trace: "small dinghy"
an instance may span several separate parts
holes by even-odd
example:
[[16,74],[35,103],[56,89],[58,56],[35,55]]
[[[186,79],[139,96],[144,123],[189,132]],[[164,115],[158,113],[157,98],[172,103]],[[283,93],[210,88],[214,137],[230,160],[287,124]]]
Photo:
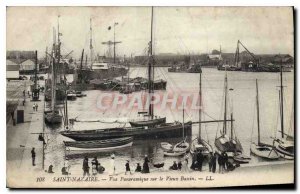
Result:
[[188,152],[190,147],[190,145],[187,141],[186,143],[186,140],[184,140],[176,144],[172,150],[174,152]]
[[278,159],[280,156],[276,150],[276,149],[271,146],[265,145],[257,145],[254,143],[252,143],[250,149],[252,153],[260,157],[272,160]]
[[84,97],[88,95],[85,94],[81,92],[83,91],[76,91],[75,93],[77,98],[78,97]]
[[169,156],[176,157],[181,156],[187,153],[185,152],[187,151],[176,152],[172,150],[170,151],[164,151],[164,156]]
[[249,163],[251,159],[251,158],[246,156],[242,154],[238,154],[233,156],[233,160],[241,164]]
[[165,151],[171,151],[173,147],[173,145],[167,142],[161,142],[160,144],[162,149]]
[[252,142],[250,149],[251,153],[252,153],[262,158],[273,160],[278,159],[280,156],[276,150],[276,149],[274,146],[266,144],[261,142],[260,137],[260,120],[259,103],[258,86],[258,82],[256,78],[256,102],[257,120],[258,139],[257,143]]
[[126,137],[122,138],[118,138],[102,140],[84,141],[64,141],[65,147],[70,151],[108,151],[122,148],[132,146],[133,142],[133,137]]
[[294,142],[292,141],[285,141],[277,139],[275,141],[274,139],[274,144],[277,152],[280,156],[281,157],[288,160],[293,160],[294,158]]

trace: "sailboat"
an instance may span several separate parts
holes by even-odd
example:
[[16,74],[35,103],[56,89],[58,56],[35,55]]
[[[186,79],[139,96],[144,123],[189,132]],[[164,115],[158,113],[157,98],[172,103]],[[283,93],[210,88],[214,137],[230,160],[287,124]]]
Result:
[[[183,124],[182,122],[183,128],[182,126],[183,134],[183,140],[171,147],[173,148],[169,150],[165,150],[164,153],[165,156],[179,156],[183,155],[187,152],[189,151],[190,145],[186,140],[185,134],[184,131],[184,106],[183,109]],[[164,143],[166,145],[165,141],[162,145],[163,147]]]
[[283,89],[282,70],[282,65],[281,63],[280,70],[281,68],[280,75],[280,89],[279,93],[280,97],[280,110],[281,120],[280,118],[281,124],[281,138],[275,138],[273,142],[276,149],[281,157],[286,159],[293,160],[294,158],[294,138],[292,138],[292,136],[285,133],[284,130],[284,116],[283,97]]
[[202,107],[203,109],[202,102],[202,75],[201,77],[202,72],[201,65],[200,68],[200,73],[199,90],[200,107],[199,112],[199,130],[198,137],[192,141],[191,146],[190,153],[193,154],[196,152],[201,151],[204,156],[208,156],[209,154],[209,153],[213,152],[212,146],[206,141],[202,138],[201,133],[201,123],[202,117],[201,119],[202,113]]
[[61,33],[60,35],[59,28],[59,21],[58,24],[58,33],[57,35],[58,39],[58,43],[56,46],[56,42],[54,38],[54,40],[52,52],[51,58],[52,56],[52,62],[51,69],[52,67],[51,78],[51,110],[45,111],[44,110],[45,117],[45,121],[50,124],[57,124],[62,122],[62,115],[59,114],[59,112],[56,107],[56,102],[57,94],[56,96],[57,82],[57,78],[58,78],[57,74],[58,72],[57,71],[58,67],[57,67],[60,63],[60,55],[61,57],[60,48],[61,44],[60,39]]
[[256,81],[256,101],[257,117],[257,121],[258,139],[258,143],[252,142],[250,148],[251,153],[252,153],[260,157],[268,159],[278,159],[279,157],[279,155],[273,145],[269,145],[261,142],[260,139],[260,123],[259,104],[258,85],[257,78]]
[[226,152],[230,158],[238,154],[241,154],[243,150],[240,142],[236,136],[234,138],[233,133],[233,115],[231,112],[231,123],[230,136],[227,135],[227,120],[226,122],[227,116],[227,102],[228,90],[227,71],[225,74],[225,79],[224,94],[225,92],[224,99],[225,103],[224,108],[224,116],[223,129],[219,137],[216,136],[215,141],[215,145],[217,149],[220,153]]
[[[78,141],[83,141],[108,139],[124,137],[133,137],[136,139],[147,139],[152,138],[156,139],[159,138],[182,137],[182,131],[184,131],[184,136],[190,136],[192,129],[192,122],[187,122],[183,124],[177,121],[166,123],[166,118],[154,118],[154,109],[153,105],[149,102],[149,112],[146,114],[151,118],[146,121],[134,121],[129,123],[133,126],[131,127],[117,127],[91,130],[65,131],[60,132],[61,135],[65,136]],[[152,40],[153,36],[153,8],[152,6],[151,19],[151,40],[149,44],[149,69],[148,74],[151,81],[149,81],[149,89],[148,91],[150,95],[154,92],[153,84],[154,70],[154,56],[152,52],[153,42]]]
[[[87,153],[85,152],[104,151],[110,151],[123,148],[126,147],[132,146],[133,142],[133,137],[125,137],[121,138],[117,138],[100,140],[77,141],[65,141],[63,142],[65,146],[68,151],[82,152]],[[68,109],[68,99],[66,98],[64,102],[64,127],[67,132],[69,130]],[[67,92],[67,82],[66,77],[64,74],[65,92],[66,94]]]

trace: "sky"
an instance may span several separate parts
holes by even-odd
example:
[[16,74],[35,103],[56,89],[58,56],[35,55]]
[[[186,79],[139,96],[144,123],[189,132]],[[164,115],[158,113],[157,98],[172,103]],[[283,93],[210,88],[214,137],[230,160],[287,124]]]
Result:
[[[209,53],[213,49],[219,49],[221,44],[222,52],[235,52],[237,41],[240,40],[249,50],[255,54],[289,54],[294,56],[294,42],[293,11],[292,7],[154,7],[154,22],[153,31],[155,44],[154,49],[155,54],[164,53],[194,54]],[[116,41],[123,41],[117,45],[117,56],[145,55],[147,46],[150,39],[151,7],[7,7],[7,21],[6,30],[7,50],[38,50],[39,56],[45,56],[46,46],[50,51],[53,40],[53,27],[57,28],[58,15],[60,15],[59,20],[63,54],[67,54],[72,51],[71,57],[79,59],[83,48],[89,54],[89,32],[90,18],[92,18],[93,38],[94,53],[104,54],[109,48],[101,43],[113,39],[113,30],[107,28],[117,22],[118,24],[115,29]]]

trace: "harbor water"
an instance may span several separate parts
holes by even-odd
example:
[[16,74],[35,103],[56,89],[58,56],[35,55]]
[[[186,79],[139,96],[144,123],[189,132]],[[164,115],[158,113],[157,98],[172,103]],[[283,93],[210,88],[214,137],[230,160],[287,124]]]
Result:
[[[244,154],[251,157],[250,163],[253,164],[266,161],[250,154],[250,147],[251,141],[257,142],[256,101],[256,94],[255,79],[258,79],[259,87],[260,119],[261,141],[272,144],[272,137],[280,137],[279,91],[280,79],[279,73],[257,72],[238,72],[233,71],[227,72],[228,78],[229,97],[228,110],[228,119],[232,111],[234,120],[233,124],[234,132],[243,146]],[[60,135],[59,132],[65,129],[60,126],[47,126],[46,130],[47,134],[47,147],[45,152],[46,166],[52,164],[59,171],[63,166],[66,159],[71,167],[70,172],[74,174],[82,174],[82,164],[84,156],[92,157],[97,156],[100,162],[104,167],[109,164],[110,156],[113,152],[116,156],[116,168],[117,172],[124,172],[126,160],[130,160],[132,170],[138,162],[142,165],[145,154],[155,163],[165,162],[165,169],[172,165],[173,161],[178,161],[182,158],[164,157],[162,149],[160,147],[160,143],[164,141],[175,143],[183,138],[134,140],[133,146],[111,152],[97,153],[72,153],[64,149],[63,141],[73,141]],[[109,127],[129,126],[128,124],[120,122],[86,122],[89,121],[103,120],[112,121],[117,118],[134,119],[138,117],[137,111],[124,109],[108,110],[104,111],[99,109],[97,104],[98,96],[104,93],[117,93],[108,91],[91,90],[83,92],[88,95],[86,97],[78,98],[74,101],[68,101],[68,117],[77,119],[84,122],[76,122],[71,130],[85,130]],[[224,118],[224,84],[225,72],[212,68],[203,68],[202,73],[202,92],[203,114],[202,120],[215,120]],[[195,73],[169,73],[166,67],[159,67],[155,69],[155,79],[165,79],[167,82],[167,90],[160,93],[199,93],[199,74]],[[293,132],[293,118],[294,72],[283,72],[284,97],[284,113],[285,133]],[[202,125],[202,138],[207,139],[210,144],[214,146],[215,137],[219,135],[224,123],[207,123]],[[168,110],[170,109],[159,110],[155,109],[155,115],[167,118],[167,122],[182,121],[183,117],[182,110]],[[132,67],[130,73],[130,77],[147,77],[147,67]],[[185,111],[185,121],[199,121],[198,110],[192,110],[187,107]],[[199,129],[199,124],[192,125],[192,137],[187,137],[190,141],[197,137]],[[72,75],[68,75],[68,81],[72,82]],[[228,123],[228,130],[230,130],[230,123]]]

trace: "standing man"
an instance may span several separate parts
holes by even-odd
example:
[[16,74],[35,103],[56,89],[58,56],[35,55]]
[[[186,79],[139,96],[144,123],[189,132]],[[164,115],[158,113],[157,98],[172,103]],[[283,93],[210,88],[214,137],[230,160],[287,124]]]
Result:
[[149,164],[149,160],[147,155],[145,155],[143,166],[142,173],[150,173],[149,167],[148,162]]
[[217,152],[215,152],[211,159],[212,168],[212,172],[215,173],[216,169],[216,162],[217,156]]
[[36,104],[35,107],[36,111],[38,111],[38,104]]
[[202,171],[202,168],[203,158],[204,160],[203,155],[201,150],[200,150],[197,156],[197,160],[199,171]]
[[83,163],[83,172],[84,170],[83,176],[87,175],[90,176],[89,172],[89,168],[88,159],[89,158],[85,157]]
[[209,163],[209,172],[212,172],[212,165],[213,159],[212,161],[213,155],[212,151],[211,153],[210,151],[208,159]]
[[31,151],[32,161],[32,165],[35,166],[35,159],[36,153],[35,152],[35,148],[33,147]]
[[128,171],[130,175],[131,173],[129,161],[128,159],[125,165],[126,171],[125,170],[125,175],[127,175]]

